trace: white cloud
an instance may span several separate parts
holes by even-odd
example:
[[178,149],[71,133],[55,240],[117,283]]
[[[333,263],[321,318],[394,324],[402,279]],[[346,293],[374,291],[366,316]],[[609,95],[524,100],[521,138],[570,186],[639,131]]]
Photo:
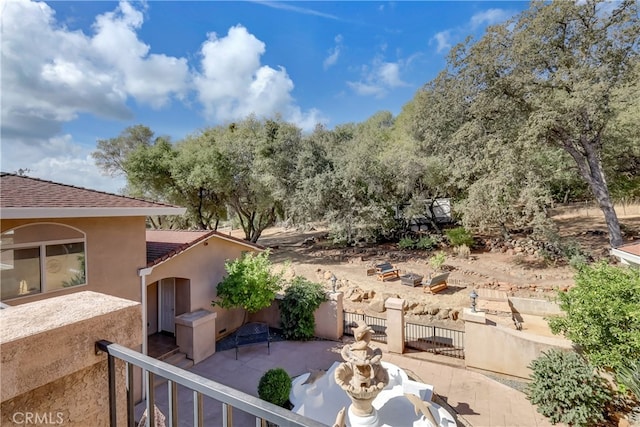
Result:
[[488,10],[477,13],[472,16],[470,20],[470,25],[472,29],[476,29],[484,25],[491,25],[502,22],[506,20],[511,16],[511,12],[507,11],[503,9],[488,9]]
[[329,56],[325,59],[323,63],[323,67],[325,70],[334,65],[335,65],[338,59],[341,52],[343,39],[342,35],[337,35],[334,39],[336,45],[329,50]]
[[436,52],[440,53],[451,48],[451,30],[442,31],[437,33],[432,39],[436,44]]
[[109,119],[132,120],[133,113],[126,104],[131,100],[155,108],[166,106],[175,100],[184,100],[196,90],[208,114],[218,121],[241,118],[251,113],[268,116],[278,113],[309,130],[324,119],[317,110],[302,111],[291,96],[294,85],[283,67],[260,66],[260,58],[266,46],[240,26],[229,30],[235,35],[218,40],[215,36],[209,38],[202,46],[202,74],[192,74],[186,58],[151,52],[151,46],[141,40],[139,34],[144,23],[146,4],[121,1],[112,11],[96,16],[90,32],[71,30],[57,20],[54,10],[44,2],[12,0],[2,3],[1,72],[2,104],[1,108],[2,170],[10,172],[26,168],[31,170],[30,175],[76,185],[116,192],[124,186],[124,180],[102,176],[90,155],[95,141],[80,142],[63,133],[63,125],[85,114]]
[[380,98],[385,96],[389,90],[409,85],[401,79],[400,75],[402,67],[406,65],[405,61],[391,62],[385,62],[378,56],[373,60],[371,65],[364,65],[361,70],[362,77],[360,81],[348,81],[347,84],[351,89],[359,95],[366,96],[373,96]]
[[129,97],[156,107],[166,104],[171,96],[182,94],[187,87],[188,67],[186,59],[149,54],[149,46],[139,41],[136,32],[142,24],[142,13],[123,1],[114,11],[97,17],[94,26],[95,34],[89,36],[79,31],[70,31],[55,20],[55,13],[47,4],[17,0],[8,2],[3,6],[2,77],[3,100],[2,107],[3,123],[12,123],[14,117],[39,119],[53,122],[50,126],[59,128],[59,123],[72,120],[80,113],[89,113],[104,117],[122,119],[132,115],[125,104]]
[[3,140],[2,170],[6,172],[15,172],[21,169],[27,169],[26,175],[67,184],[119,194],[126,184],[124,177],[113,177],[102,175],[90,154],[90,150],[74,142],[71,135],[66,134],[41,141],[38,145],[21,142],[14,142],[10,150],[6,148]]
[[204,107],[206,118],[215,121],[225,121],[241,119],[251,114],[261,116],[272,116],[278,113],[282,114],[285,120],[290,120],[300,125],[316,118],[319,113],[312,111],[304,114],[296,104],[290,93],[294,88],[293,82],[283,67],[276,69],[261,64],[260,58],[265,53],[265,44],[247,31],[242,25],[231,27],[225,37],[219,37],[214,33],[209,34],[209,39],[201,46],[201,71],[195,78],[195,86],[198,92],[198,98]]
[[57,22],[54,10],[45,3],[14,0],[3,3],[2,20],[2,106],[1,110],[2,134],[2,168],[11,171],[26,167],[43,178],[45,171],[49,179],[67,174],[67,179],[62,181],[80,185],[91,177],[96,177],[95,181],[100,187],[97,169],[88,156],[88,149],[69,141],[69,136],[62,136],[62,125],[77,118],[81,113],[112,119],[128,119],[133,116],[126,103],[129,98],[156,107],[164,105],[174,96],[181,96],[187,88],[189,73],[186,59],[149,54],[149,47],[138,39],[137,33],[143,22],[143,13],[126,2],[121,2],[114,11],[98,16],[93,26],[94,32],[90,36],[80,31],[72,31]]
[[451,49],[452,45],[462,40],[468,35],[484,27],[500,23],[505,21],[511,17],[515,12],[511,10],[492,8],[476,13],[463,25],[453,28],[446,29],[435,34],[429,41],[429,45],[435,44],[437,53],[442,53]]

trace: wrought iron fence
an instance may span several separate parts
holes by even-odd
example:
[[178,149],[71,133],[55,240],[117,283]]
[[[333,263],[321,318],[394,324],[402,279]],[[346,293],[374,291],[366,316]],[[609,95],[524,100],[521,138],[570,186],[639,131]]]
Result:
[[432,325],[426,325],[411,323],[405,323],[405,346],[419,350],[452,357],[464,359],[464,331],[454,330]]
[[[256,426],[262,426],[267,421],[278,426],[297,427],[327,427],[321,423],[267,402],[248,394],[142,354],[117,344],[103,340],[96,342],[96,350],[108,354],[109,426],[117,427],[117,412],[116,403],[118,390],[126,389],[126,402],[127,426],[136,427],[134,412],[134,367],[142,368],[146,386],[146,410],[148,415],[146,427],[155,426],[155,397],[156,389],[153,385],[156,376],[168,379],[167,399],[168,405],[167,423],[169,427],[188,425],[203,427],[205,419],[203,402],[205,398],[210,398],[222,405],[222,422],[215,424],[230,427],[234,425],[232,413],[233,408],[251,415],[255,420]],[[116,358],[125,362],[126,377],[124,387],[120,388],[116,383]],[[192,393],[192,404],[179,407],[178,386]],[[241,425],[251,425],[255,422],[244,420]]]
[[363,321],[373,329],[372,340],[385,343],[387,342],[386,323],[386,319],[359,313],[344,311],[344,334],[352,336],[354,335],[353,331],[358,325],[357,321]]

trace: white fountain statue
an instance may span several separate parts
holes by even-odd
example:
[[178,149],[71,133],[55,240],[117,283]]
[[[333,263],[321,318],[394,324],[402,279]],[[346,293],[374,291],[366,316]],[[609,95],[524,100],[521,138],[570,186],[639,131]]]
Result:
[[293,411],[334,427],[417,427],[456,426],[456,422],[446,410],[431,401],[433,390],[432,386],[410,380],[404,371],[395,365],[382,361],[382,352],[378,349],[373,349],[369,344],[373,330],[362,322],[354,331],[355,343],[343,347],[341,354],[345,362],[335,362],[327,373],[320,371],[302,375],[294,380],[290,400],[294,405]]

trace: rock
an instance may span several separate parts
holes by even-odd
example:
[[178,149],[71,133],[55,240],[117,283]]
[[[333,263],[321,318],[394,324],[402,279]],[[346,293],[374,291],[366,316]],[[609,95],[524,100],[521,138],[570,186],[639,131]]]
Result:
[[428,309],[428,314],[433,316],[434,315],[438,314],[439,310],[439,308],[437,307],[432,307]]
[[330,280],[332,276],[332,272],[327,270],[327,271],[324,272],[323,276],[324,280]]
[[456,320],[458,320],[459,315],[459,311],[455,310],[452,310],[449,315],[450,318],[455,321]]
[[427,309],[425,305],[423,304],[416,304],[412,309],[412,313],[416,315],[422,315],[427,314]]
[[369,304],[369,309],[372,311],[377,313],[381,313],[385,312],[385,299],[381,297],[377,298],[374,298]]
[[350,299],[351,302],[362,302],[363,298],[362,294],[360,293],[355,293],[351,295],[349,299]]
[[444,320],[448,318],[449,316],[450,310],[448,309],[444,309],[439,311],[436,317],[438,318],[436,319]]
[[411,310],[418,306],[419,304],[418,302],[414,301],[407,301],[405,300],[403,308],[406,310]]

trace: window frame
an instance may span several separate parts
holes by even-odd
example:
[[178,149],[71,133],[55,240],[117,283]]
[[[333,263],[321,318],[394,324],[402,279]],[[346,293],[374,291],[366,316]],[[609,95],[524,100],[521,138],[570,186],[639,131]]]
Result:
[[[82,237],[41,241],[35,241],[20,243],[4,244],[0,246],[1,251],[9,250],[38,248],[39,254],[40,282],[40,290],[26,295],[18,295],[5,298],[3,301],[11,300],[49,293],[53,293],[73,288],[83,287],[88,285],[89,280],[87,256],[87,238],[86,233],[79,229],[70,225],[52,222],[38,222],[18,226],[2,231],[0,235],[23,228],[44,225],[53,225],[57,227],[67,228],[80,233]],[[60,288],[48,289],[47,284],[47,257],[46,252],[47,246],[51,246],[69,244],[75,243],[83,243],[85,262],[84,272],[85,278],[85,283],[66,288],[64,287]]]

